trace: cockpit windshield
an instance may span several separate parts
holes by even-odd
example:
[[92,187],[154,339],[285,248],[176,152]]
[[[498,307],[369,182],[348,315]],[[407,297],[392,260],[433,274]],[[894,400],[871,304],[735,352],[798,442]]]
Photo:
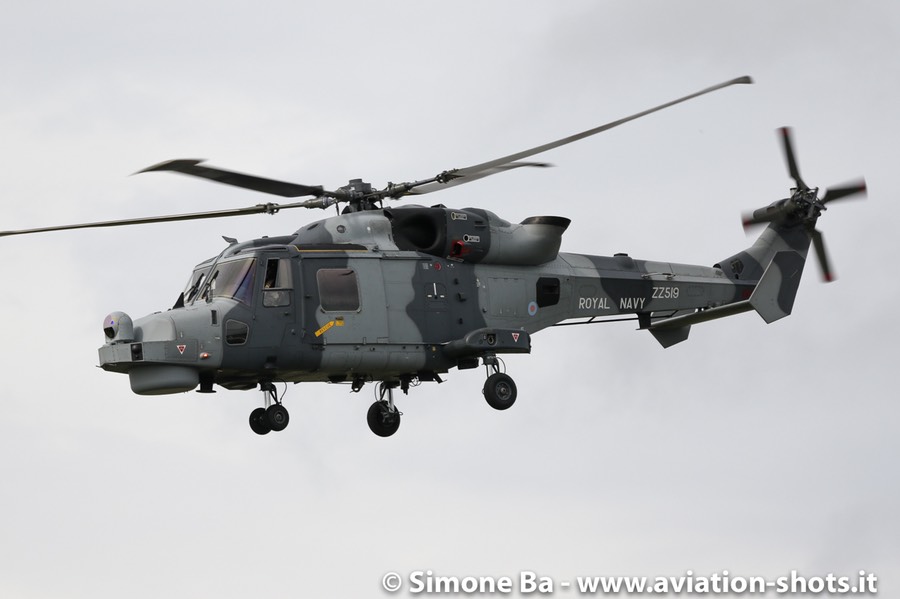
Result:
[[252,297],[256,261],[253,257],[223,262],[216,264],[214,272],[210,274],[210,266],[206,265],[197,268],[192,274],[184,290],[184,305],[189,304],[198,299],[205,300],[217,297],[229,297],[250,305]]
[[245,259],[234,260],[218,264],[216,270],[210,278],[209,285],[213,297],[229,297],[247,304],[251,303],[256,261],[253,257]]
[[183,300],[184,304],[191,304],[197,297],[204,286],[210,268],[208,265],[199,267],[191,274],[183,292]]

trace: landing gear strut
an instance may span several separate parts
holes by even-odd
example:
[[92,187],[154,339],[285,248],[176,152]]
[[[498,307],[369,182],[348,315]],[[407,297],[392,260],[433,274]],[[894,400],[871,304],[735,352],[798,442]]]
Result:
[[286,408],[282,404],[275,387],[272,382],[260,382],[260,390],[264,393],[265,399],[265,407],[257,408],[250,413],[249,422],[252,431],[259,435],[264,435],[272,431],[278,432],[284,430],[287,426],[289,422],[289,414]]
[[505,410],[511,407],[515,403],[517,396],[517,389],[514,381],[510,376],[500,371],[499,359],[495,356],[485,356],[483,359],[486,370],[490,373],[485,382],[483,389],[483,394],[488,404],[493,408],[497,410]]
[[388,437],[394,434],[399,428],[402,413],[396,407],[393,400],[393,390],[397,385],[397,383],[381,382],[378,387],[378,393],[379,399],[370,406],[367,415],[367,420],[370,430],[375,434],[381,437]]

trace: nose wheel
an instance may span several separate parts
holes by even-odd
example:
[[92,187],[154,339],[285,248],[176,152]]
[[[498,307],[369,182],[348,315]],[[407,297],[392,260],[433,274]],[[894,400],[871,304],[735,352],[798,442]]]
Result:
[[493,372],[486,379],[483,389],[483,394],[488,404],[493,408],[497,410],[505,410],[511,407],[515,403],[517,396],[517,389],[512,377],[500,371],[500,360],[495,356],[488,356],[484,358],[484,364],[488,372]]
[[269,382],[260,382],[260,388],[265,397],[265,407],[259,407],[252,411],[249,418],[250,427],[253,432],[259,435],[264,435],[273,431],[278,432],[284,430],[287,426],[289,422],[289,414],[286,408],[282,404],[281,400],[278,396],[277,391],[273,383]]

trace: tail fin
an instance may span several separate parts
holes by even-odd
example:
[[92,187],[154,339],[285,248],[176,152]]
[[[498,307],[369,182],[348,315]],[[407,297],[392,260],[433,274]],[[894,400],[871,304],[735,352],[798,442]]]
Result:
[[783,250],[775,253],[770,260],[748,299],[735,302],[716,307],[664,319],[653,323],[646,327],[660,343],[665,348],[687,339],[691,325],[754,310],[769,324],[791,314],[792,309],[806,261],[805,254],[794,250]]
[[789,225],[778,223],[770,223],[752,246],[716,265],[730,278],[736,281],[757,282],[747,302],[747,309],[754,309],[768,324],[791,314],[812,239],[808,228],[802,225]]
[[768,324],[791,314],[794,301],[798,290],[805,261],[805,257],[794,251],[780,251],[773,257],[751,295],[748,301],[750,305]]
[[788,226],[773,223],[767,227],[752,246],[714,265],[716,268],[720,268],[728,278],[749,282],[761,280],[766,270],[777,254],[784,252],[790,252],[796,254],[804,263],[807,256],[811,241],[811,237],[804,226]]

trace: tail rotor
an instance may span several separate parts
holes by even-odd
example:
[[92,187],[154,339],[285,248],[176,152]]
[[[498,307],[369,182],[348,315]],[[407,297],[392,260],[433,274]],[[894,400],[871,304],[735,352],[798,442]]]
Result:
[[793,149],[791,128],[784,127],[778,130],[781,137],[789,174],[796,184],[791,190],[791,197],[774,202],[768,206],[743,215],[743,225],[745,229],[751,226],[770,223],[782,224],[786,226],[801,226],[805,227],[812,241],[816,255],[821,267],[823,279],[827,282],[835,280],[821,232],[815,227],[818,217],[827,209],[826,204],[835,200],[854,197],[863,197],[866,192],[866,184],[863,179],[843,185],[826,189],[822,198],[818,197],[819,188],[810,188],[801,177]]

